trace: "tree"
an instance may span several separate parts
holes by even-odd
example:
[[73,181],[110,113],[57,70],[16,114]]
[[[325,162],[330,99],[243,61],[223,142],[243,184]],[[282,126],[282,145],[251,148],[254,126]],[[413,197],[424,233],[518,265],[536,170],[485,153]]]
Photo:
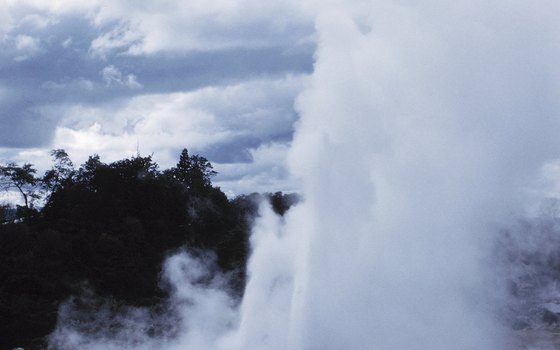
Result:
[[213,170],[212,164],[204,157],[197,155],[190,156],[186,148],[182,150],[177,166],[169,170],[171,171],[172,177],[186,186],[190,190],[201,190],[211,187],[211,178],[215,176],[217,172]]
[[[17,190],[28,199],[27,205],[32,208],[34,194],[42,190],[49,191],[39,215],[23,217],[30,220],[13,220],[13,209],[0,207],[0,222],[4,216],[5,224],[0,224],[0,343],[0,349],[11,349],[21,346],[32,349],[41,347],[33,342],[38,341],[52,332],[55,326],[58,306],[72,294],[79,293],[84,282],[100,296],[110,298],[118,305],[135,305],[162,310],[162,300],[169,291],[160,284],[161,264],[167,255],[185,245],[195,253],[210,250],[216,255],[218,268],[231,276],[230,285],[232,295],[241,299],[246,279],[245,267],[249,251],[250,216],[257,215],[257,205],[250,213],[248,201],[230,201],[218,187],[213,187],[210,180],[216,173],[207,159],[197,155],[191,156],[185,148],[176,167],[161,172],[151,157],[136,156],[106,164],[95,154],[79,167],[75,168],[64,150],[53,150],[54,166],[41,178],[35,178],[35,171],[31,165],[8,164],[0,169],[0,189]],[[96,326],[84,320],[83,329]],[[284,196],[279,193],[277,200],[283,205]],[[37,213],[33,208],[27,213]]]
[[84,184],[91,183],[95,175],[101,167],[107,167],[107,165],[100,160],[100,155],[95,154],[90,156],[86,162],[82,165],[78,171],[77,176],[77,181]]
[[11,208],[7,205],[0,205],[0,224],[4,223],[8,221],[8,217],[10,216],[10,212]]
[[38,189],[39,179],[35,177],[36,170],[31,164],[27,163],[22,166],[19,166],[15,163],[9,163],[5,166],[0,166],[0,189],[6,191],[18,190],[23,200],[25,209],[28,210],[33,208],[34,202],[40,198]]
[[46,171],[43,177],[42,182],[47,191],[50,192],[60,188],[62,186],[67,182],[71,180],[75,172],[73,164],[68,155],[66,151],[62,149],[53,149],[50,154],[53,157],[54,163],[53,167],[50,170]]

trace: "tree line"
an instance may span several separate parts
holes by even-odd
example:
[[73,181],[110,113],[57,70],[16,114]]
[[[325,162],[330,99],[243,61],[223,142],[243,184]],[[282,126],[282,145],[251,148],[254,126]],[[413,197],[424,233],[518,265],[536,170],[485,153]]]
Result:
[[32,164],[19,165],[14,163],[0,165],[0,189],[19,194],[22,203],[15,207],[7,205],[0,208],[0,340],[0,349],[11,349],[17,346],[40,349],[45,337],[55,328],[58,306],[70,296],[78,293],[86,285],[102,297],[110,297],[126,305],[153,306],[165,299],[167,292],[158,284],[162,263],[167,255],[185,245],[193,252],[214,252],[220,269],[232,276],[229,288],[232,295],[240,299],[245,284],[251,222],[257,212],[257,200],[267,197],[280,216],[297,200],[297,195],[280,193],[244,195],[230,199],[210,181],[216,174],[211,163],[201,155],[190,155],[187,149],[182,150],[176,166],[161,170],[151,157],[138,155],[107,164],[97,155],[90,156],[84,164],[76,168],[64,149],[52,150],[53,166],[40,177]]

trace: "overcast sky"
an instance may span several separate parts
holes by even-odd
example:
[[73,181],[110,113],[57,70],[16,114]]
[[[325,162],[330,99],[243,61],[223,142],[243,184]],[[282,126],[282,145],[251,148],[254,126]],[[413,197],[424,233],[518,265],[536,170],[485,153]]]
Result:
[[313,67],[315,36],[312,16],[298,1],[208,0],[143,2],[122,0],[111,1],[37,0],[0,0],[0,162],[31,162],[41,170],[50,166],[49,150],[64,147],[77,165],[95,153],[108,162],[132,156],[139,150],[142,155],[152,155],[162,168],[174,165],[182,148],[208,157],[219,173],[216,182],[230,195],[256,191],[292,190],[294,185],[287,179],[285,161],[297,117],[293,101],[302,90]]
[[[60,332],[66,348],[122,349],[280,349],[487,350],[515,348],[501,318],[512,312],[508,298],[512,282],[527,274],[527,266],[501,268],[500,251],[521,223],[523,235],[530,233],[525,219],[546,196],[560,197],[560,101],[560,0],[293,0],[176,0],[181,6],[159,1],[157,8],[134,8],[118,1],[107,7],[92,6],[61,13],[53,6],[46,16],[25,18],[23,9],[10,11],[24,23],[6,28],[10,57],[5,59],[18,77],[16,88],[31,91],[29,100],[9,98],[20,115],[9,136],[34,124],[45,142],[82,152],[97,149],[113,156],[134,153],[136,145],[162,159],[186,143],[216,161],[224,183],[232,189],[271,189],[284,184],[286,148],[292,173],[300,179],[305,200],[280,219],[264,208],[252,231],[248,283],[238,310],[213,290],[198,291],[186,282],[184,272],[201,270],[198,262],[191,267],[186,256],[170,259],[166,271],[177,272],[177,294],[190,297],[175,308],[183,317],[177,342],[139,344],[127,327],[117,342],[108,344],[104,336]],[[539,251],[555,242],[530,238],[527,251]],[[558,299],[558,288],[545,288],[539,299]],[[129,322],[144,336],[144,324],[135,318]],[[72,49],[82,53],[75,59],[63,60]],[[58,53],[48,56],[50,35]],[[55,28],[69,28],[57,37]],[[504,257],[520,248],[505,249]],[[549,211],[557,218],[558,207]]]

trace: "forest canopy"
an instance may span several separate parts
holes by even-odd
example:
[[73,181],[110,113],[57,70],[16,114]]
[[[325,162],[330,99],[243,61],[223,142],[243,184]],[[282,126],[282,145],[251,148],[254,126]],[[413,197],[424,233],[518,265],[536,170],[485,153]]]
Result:
[[175,167],[161,170],[151,157],[139,155],[105,164],[98,155],[93,155],[77,169],[64,149],[52,150],[53,166],[40,177],[33,165],[9,163],[0,166],[0,189],[18,194],[22,204],[16,206],[6,205],[0,207],[0,332],[0,350],[21,346],[40,349],[46,336],[55,328],[58,306],[70,296],[78,294],[86,287],[100,296],[111,298],[126,305],[155,307],[168,293],[159,283],[162,261],[172,252],[185,246],[191,251],[215,255],[218,268],[232,276],[229,287],[232,296],[241,297],[245,283],[245,268],[249,250],[248,240],[251,221],[257,214],[259,200],[268,199],[277,213],[283,215],[297,200],[297,195],[280,193],[243,195],[229,200],[219,187],[212,186],[212,178],[217,174],[208,160],[201,155],[192,155],[184,148]]

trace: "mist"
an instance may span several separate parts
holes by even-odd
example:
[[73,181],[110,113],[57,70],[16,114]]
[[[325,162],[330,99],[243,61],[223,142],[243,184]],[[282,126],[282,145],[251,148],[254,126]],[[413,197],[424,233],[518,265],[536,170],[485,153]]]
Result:
[[[119,327],[112,332],[99,326],[96,334],[84,334],[72,321],[75,310],[70,301],[60,312],[59,325],[51,337],[51,348],[64,349],[368,349],[394,350],[411,349],[512,349],[511,331],[503,316],[512,303],[506,284],[520,271],[503,265],[509,260],[495,250],[536,251],[551,240],[545,235],[533,235],[532,248],[522,239],[503,240],[504,229],[516,237],[529,230],[514,229],[521,218],[535,217],[531,210],[550,194],[555,182],[543,176],[543,168],[558,159],[559,96],[558,78],[560,5],[551,1],[532,3],[517,1],[443,3],[430,1],[416,3],[381,1],[306,4],[316,15],[317,47],[314,70],[296,104],[299,116],[289,158],[292,176],[300,185],[303,201],[280,219],[263,202],[251,236],[252,254],[248,268],[248,281],[242,301],[236,304],[224,289],[228,276],[220,275],[208,260],[193,257],[185,251],[168,259],[163,280],[173,290],[166,311],[155,314],[139,309],[98,312],[99,322],[117,318]],[[146,330],[153,324],[166,331],[152,334]]]

